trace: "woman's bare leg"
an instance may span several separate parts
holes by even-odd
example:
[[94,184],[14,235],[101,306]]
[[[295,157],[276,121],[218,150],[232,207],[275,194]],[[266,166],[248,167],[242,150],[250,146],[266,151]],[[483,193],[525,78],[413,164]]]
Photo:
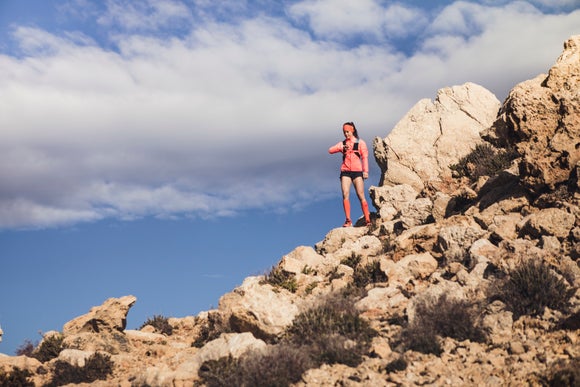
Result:
[[369,225],[370,223],[370,213],[368,208],[368,204],[365,197],[364,188],[364,179],[361,177],[356,177],[353,182],[355,189],[357,195],[361,204],[361,208],[365,218],[366,224]]
[[351,179],[347,176],[341,176],[341,185],[343,200],[343,207],[345,215],[346,220],[344,226],[351,226],[350,209],[350,203],[349,199],[351,183]]

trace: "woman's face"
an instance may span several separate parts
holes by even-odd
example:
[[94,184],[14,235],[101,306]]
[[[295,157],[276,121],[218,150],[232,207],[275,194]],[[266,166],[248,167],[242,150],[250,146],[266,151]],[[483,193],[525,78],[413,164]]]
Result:
[[347,125],[344,125],[343,128],[343,133],[346,139],[348,139],[353,136],[352,127]]

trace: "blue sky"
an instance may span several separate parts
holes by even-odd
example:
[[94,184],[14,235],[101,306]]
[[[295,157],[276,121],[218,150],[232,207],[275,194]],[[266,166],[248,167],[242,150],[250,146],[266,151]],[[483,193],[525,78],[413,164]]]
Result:
[[[410,107],[423,98],[433,98],[439,88],[471,82],[481,84],[502,100],[516,83],[547,72],[561,52],[564,40],[580,32],[580,0],[394,1],[366,0],[241,1],[179,0],[0,0],[0,253],[2,278],[0,284],[0,323],[5,333],[0,352],[10,354],[26,340],[39,341],[39,332],[62,329],[63,324],[109,298],[133,294],[139,299],[129,314],[128,328],[135,328],[153,314],[181,317],[216,307],[220,296],[238,286],[246,276],[264,273],[284,255],[300,245],[313,245],[343,221],[337,172],[341,158],[328,155],[327,148],[341,140],[341,123],[354,120],[364,140],[385,136]],[[378,169],[373,161],[368,186],[378,182]]]

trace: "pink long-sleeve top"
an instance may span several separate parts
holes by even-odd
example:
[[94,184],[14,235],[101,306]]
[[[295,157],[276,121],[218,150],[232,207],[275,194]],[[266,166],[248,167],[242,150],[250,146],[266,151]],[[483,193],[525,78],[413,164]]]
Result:
[[[358,156],[353,149],[355,141],[357,140],[355,137],[351,137],[346,144],[348,148],[341,166],[341,171],[360,172],[360,171],[368,173],[368,149],[366,144],[362,139],[358,139],[358,151],[362,157]],[[342,141],[329,148],[329,154],[340,153],[344,153],[344,147]]]

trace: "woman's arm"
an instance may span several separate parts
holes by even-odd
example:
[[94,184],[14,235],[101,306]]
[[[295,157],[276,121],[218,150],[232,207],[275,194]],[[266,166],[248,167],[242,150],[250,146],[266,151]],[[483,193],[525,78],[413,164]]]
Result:
[[342,152],[343,152],[343,144],[344,143],[340,142],[335,145],[329,148],[328,152],[331,154]]
[[368,159],[368,148],[366,144],[363,140],[359,140],[359,144],[362,161],[362,165],[363,173],[366,173],[368,177],[369,168]]

